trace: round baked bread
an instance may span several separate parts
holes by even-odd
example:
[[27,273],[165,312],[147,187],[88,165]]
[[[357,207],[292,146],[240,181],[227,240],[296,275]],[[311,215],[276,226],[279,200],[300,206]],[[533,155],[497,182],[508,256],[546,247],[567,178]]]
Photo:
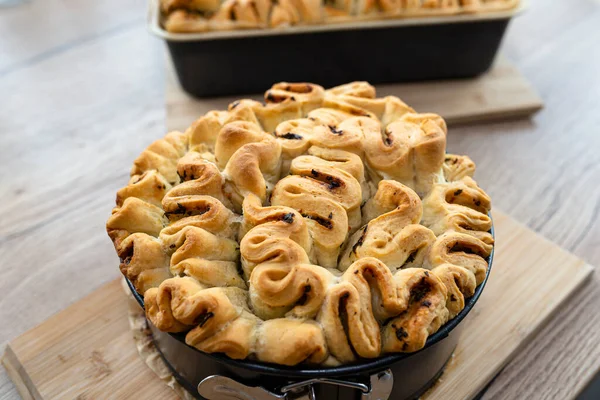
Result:
[[462,310],[466,301],[485,278],[492,249],[490,199],[471,177],[476,165],[466,156],[446,154],[446,124],[439,115],[418,113],[395,96],[377,98],[374,87],[365,82],[356,82],[326,90],[311,83],[278,83],[265,93],[265,104],[250,100],[235,101],[226,111],[210,111],[184,132],[172,132],[148,146],[134,162],[129,184],[117,192],[116,205],[106,227],[121,260],[120,269],[144,298],[147,318],[162,332],[186,332],[186,343],[202,351],[224,353],[234,359],[250,358],[292,366],[302,362],[332,365],[376,357],[389,352],[413,352],[423,347],[428,337]]

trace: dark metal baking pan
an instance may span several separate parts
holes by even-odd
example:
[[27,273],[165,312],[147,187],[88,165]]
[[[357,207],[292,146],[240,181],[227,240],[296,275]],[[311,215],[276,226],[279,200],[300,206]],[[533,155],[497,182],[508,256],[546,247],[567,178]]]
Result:
[[[202,352],[185,344],[185,334],[172,334],[159,331],[148,321],[156,347],[180,384],[196,397],[202,399],[198,394],[197,388],[200,382],[210,377],[223,376],[234,380],[247,387],[260,387],[271,393],[281,394],[281,389],[292,384],[313,379],[331,379],[364,385],[374,391],[373,378],[388,373],[392,376],[393,382],[388,395],[379,397],[383,400],[388,398],[396,400],[415,399],[432,385],[442,373],[458,342],[462,321],[472,309],[483,291],[491,270],[494,250],[487,259],[488,268],[485,280],[477,287],[473,296],[466,300],[464,309],[454,318],[429,337],[423,349],[413,353],[391,354],[378,358],[336,367],[329,367],[302,365],[292,367],[270,364],[249,360],[234,360],[220,354],[210,354]],[[310,385],[317,400],[344,400],[378,398],[369,396],[360,390],[319,381]],[[144,308],[143,297],[137,293],[131,282],[127,280],[130,289],[140,306]],[[270,397],[222,397],[263,400]],[[490,233],[494,235],[493,227]]]
[[373,84],[399,82],[474,77],[488,70],[494,59],[510,19],[523,9],[522,5],[512,10],[469,15],[368,21],[310,26],[296,26],[280,29],[221,31],[198,33],[169,33],[161,26],[158,5],[151,3],[149,17],[150,30],[166,41],[180,84],[185,91],[197,97],[254,93],[263,92],[276,82],[311,82],[330,87],[356,80],[368,81]]

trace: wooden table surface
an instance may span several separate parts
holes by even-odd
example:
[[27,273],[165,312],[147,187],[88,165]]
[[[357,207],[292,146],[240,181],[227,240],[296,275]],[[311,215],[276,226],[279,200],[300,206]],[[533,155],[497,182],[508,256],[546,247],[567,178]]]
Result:
[[[130,163],[147,144],[164,135],[164,44],[149,35],[145,26],[145,0],[31,0],[20,6],[0,9],[0,196],[3,203],[0,225],[0,346],[118,275],[117,259],[103,228],[117,189],[126,183]],[[449,151],[469,154],[478,164],[477,179],[492,197],[495,206],[592,264],[600,267],[600,4],[596,0],[532,0],[528,11],[513,22],[503,45],[504,54],[519,67],[545,100],[546,108],[532,119],[450,129]],[[595,277],[554,317],[532,343],[497,376],[483,397],[487,399],[526,398],[530,399],[573,398],[600,368],[600,281]],[[14,399],[18,395],[4,372],[0,368],[0,399]]]

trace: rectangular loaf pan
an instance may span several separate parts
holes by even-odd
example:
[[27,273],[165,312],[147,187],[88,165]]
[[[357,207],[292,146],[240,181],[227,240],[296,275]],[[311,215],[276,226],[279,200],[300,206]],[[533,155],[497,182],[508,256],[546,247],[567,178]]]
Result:
[[196,97],[245,94],[263,92],[276,82],[311,82],[329,87],[357,80],[365,80],[373,84],[473,77],[488,71],[493,61],[510,19],[524,9],[523,1],[517,8],[508,11],[449,16],[369,21],[305,26],[294,26],[283,29],[261,29],[191,33],[169,33],[161,26],[158,0],[150,0],[149,27],[152,32],[166,41],[180,84],[185,91]]

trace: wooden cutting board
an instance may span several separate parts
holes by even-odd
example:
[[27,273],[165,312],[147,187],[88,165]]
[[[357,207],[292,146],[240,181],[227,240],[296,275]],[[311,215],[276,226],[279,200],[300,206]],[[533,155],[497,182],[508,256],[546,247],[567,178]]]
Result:
[[[442,377],[425,396],[426,400],[470,399],[477,395],[523,345],[532,339],[537,331],[575,289],[585,282],[593,269],[583,261],[533,232],[500,212],[493,212],[497,243],[492,271],[487,285],[477,305],[463,322],[466,326],[454,355]],[[107,398],[130,399],[176,399],[176,394],[152,373],[138,355],[128,321],[128,302],[119,281],[115,280],[98,289],[83,299],[8,344],[2,362],[24,399],[102,399]]]
[[[543,102],[532,86],[518,70],[505,57],[499,57],[490,71],[480,77],[469,79],[386,85],[377,85],[377,96],[396,95],[418,111],[439,113],[449,125],[523,117],[531,115],[543,107]],[[166,122],[168,130],[184,130],[195,120],[210,110],[226,109],[227,105],[240,98],[251,98],[262,101],[262,94],[200,99],[196,99],[182,90],[174,74],[170,61],[167,61],[166,88],[166,101],[167,115]]]

